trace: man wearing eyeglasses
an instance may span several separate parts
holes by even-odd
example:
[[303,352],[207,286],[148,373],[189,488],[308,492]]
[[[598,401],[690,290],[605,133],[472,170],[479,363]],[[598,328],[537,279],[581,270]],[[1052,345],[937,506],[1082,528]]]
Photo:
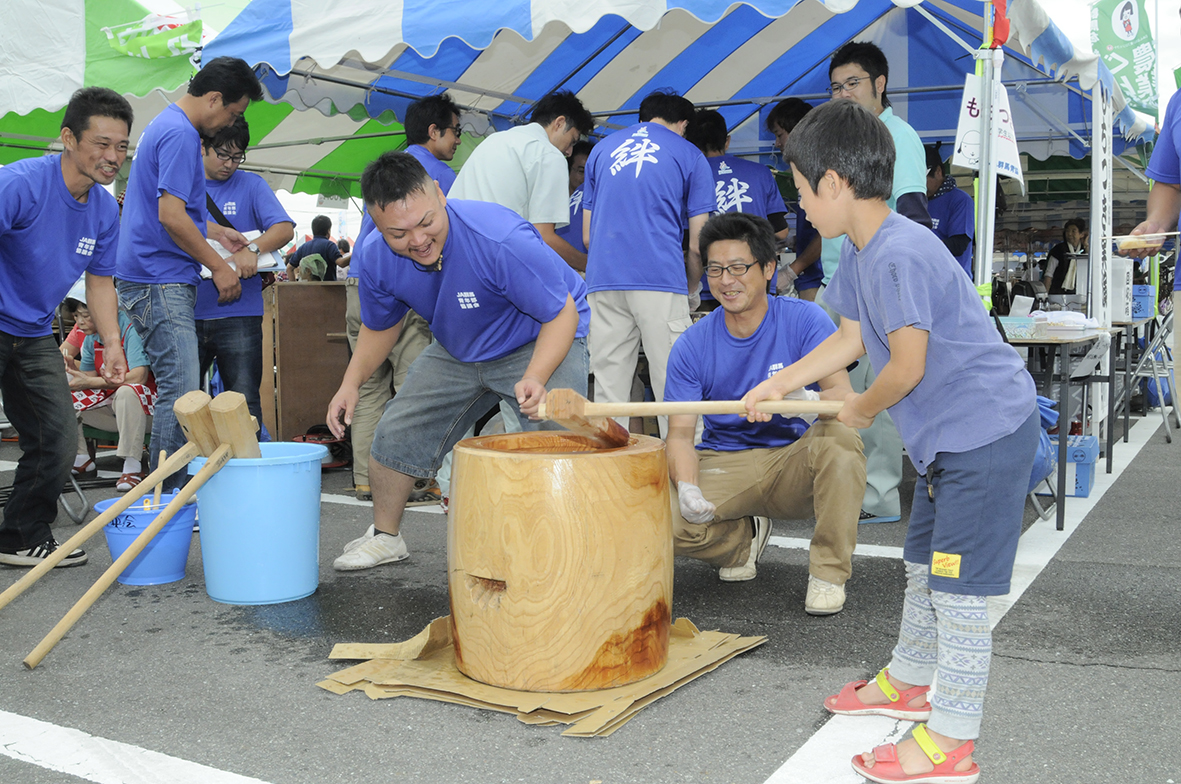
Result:
[[[247,121],[239,116],[232,125],[203,140],[207,201],[210,221],[243,233],[262,232],[259,236],[228,259],[237,268],[255,269],[260,257],[285,246],[294,237],[294,223],[263,178],[256,173],[240,171],[251,138]],[[202,279],[198,285],[195,309],[200,371],[203,378],[215,360],[225,389],[244,394],[251,414],[261,423],[260,388],[262,377],[262,276],[256,273],[240,279],[242,293],[239,299],[226,303],[218,302],[218,289],[211,279]]]
[[[705,415],[701,444],[694,449],[697,415],[670,415],[667,448],[671,485],[675,486],[674,553],[700,559],[718,567],[721,581],[750,581],[757,576],[757,563],[772,531],[770,519],[817,519],[809,554],[809,578],[804,610],[811,615],[830,615],[843,610],[865,478],[865,464],[859,432],[831,419],[812,422],[814,417],[774,417],[768,422],[749,422],[741,415]],[[710,218],[701,231],[699,240],[707,277],[720,307],[687,329],[671,349],[665,391],[665,401],[733,400],[810,352],[836,331],[833,322],[818,305],[801,299],[768,296],[768,285],[776,270],[776,244],[772,226],[764,219],[744,213],[724,213]],[[841,370],[819,381],[819,390],[799,389],[788,398],[841,400],[852,391],[846,371]]]
[[[873,112],[887,127],[894,142],[896,154],[892,193],[887,205],[896,212],[929,228],[932,224],[927,205],[925,150],[917,134],[910,125],[895,114],[886,95],[889,71],[888,60],[880,48],[869,42],[848,42],[834,53],[829,66],[830,90],[833,100],[852,100]],[[898,489],[902,478],[902,443],[890,417],[884,412],[875,419],[873,426],[862,432],[867,460],[867,485],[861,517],[864,523],[886,523],[900,520],[900,497]],[[844,236],[822,241],[822,258],[825,286],[830,281],[839,263],[841,247],[845,240]],[[873,370],[864,357],[850,376],[855,390],[862,391],[873,381]],[[823,305],[823,292],[817,300]]]
[[446,162],[452,161],[461,141],[460,109],[446,93],[413,101],[407,108],[404,126],[408,146],[405,151],[419,160],[430,175],[439,185],[446,196],[457,178],[455,172]]

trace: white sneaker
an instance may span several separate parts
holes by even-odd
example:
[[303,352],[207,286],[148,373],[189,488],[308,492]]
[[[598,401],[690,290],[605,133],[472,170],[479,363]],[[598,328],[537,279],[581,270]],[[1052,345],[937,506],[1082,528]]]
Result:
[[371,524],[362,536],[350,541],[344,546],[343,551],[345,553],[349,552],[363,544],[367,541],[375,536],[375,526]]
[[368,539],[356,547],[345,552],[334,561],[333,568],[339,571],[347,571],[360,570],[406,559],[409,554],[405,543],[400,534],[396,536],[381,534]]
[[767,544],[772,528],[771,521],[768,517],[754,516],[753,521],[753,532],[748,559],[743,565],[735,567],[723,567],[719,569],[719,579],[726,582],[748,581],[754,579],[757,574],[757,563]]
[[831,583],[809,575],[809,580],[805,605],[806,613],[817,616],[822,616],[834,614],[843,610],[846,594],[844,586]]

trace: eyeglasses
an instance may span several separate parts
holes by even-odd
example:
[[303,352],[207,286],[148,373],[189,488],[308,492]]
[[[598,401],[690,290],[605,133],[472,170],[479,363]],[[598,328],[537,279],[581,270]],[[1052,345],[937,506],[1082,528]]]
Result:
[[462,131],[461,125],[457,125],[453,126],[449,126],[443,130],[448,130],[452,132],[458,139],[461,135]]
[[219,160],[232,162],[235,164],[242,164],[246,159],[246,153],[236,154],[230,154],[220,150],[215,150],[215,154]]
[[830,92],[834,97],[844,92],[853,92],[862,81],[869,81],[868,77],[853,77],[846,80],[842,83],[838,83],[834,82],[830,84]]
[[758,266],[757,263],[747,264],[738,263],[723,267],[719,265],[707,265],[705,268],[705,274],[711,278],[720,278],[724,272],[729,273],[731,277],[738,278],[745,274],[751,267]]

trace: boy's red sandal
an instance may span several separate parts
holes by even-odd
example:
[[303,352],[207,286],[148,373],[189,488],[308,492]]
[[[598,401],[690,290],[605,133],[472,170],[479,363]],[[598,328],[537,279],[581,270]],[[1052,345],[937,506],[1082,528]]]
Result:
[[857,690],[867,685],[868,681],[857,681],[846,684],[837,695],[828,697],[824,702],[825,708],[835,714],[858,716],[863,715],[879,715],[906,721],[924,721],[930,718],[931,706],[925,699],[921,706],[912,707],[908,704],[915,698],[928,692],[930,686],[916,686],[901,692],[894,688],[887,678],[888,670],[883,668],[875,678],[875,682],[890,701],[886,704],[874,705],[863,703],[857,695]]
[[852,757],[852,766],[856,773],[879,784],[973,784],[979,780],[980,768],[974,763],[964,771],[954,770],[957,764],[973,753],[974,742],[969,740],[951,752],[942,752],[927,733],[925,725],[918,725],[912,734],[921,749],[934,766],[934,770],[916,774],[906,774],[898,761],[896,744],[887,744],[876,747],[873,751],[875,763],[872,768],[865,765],[860,754]]

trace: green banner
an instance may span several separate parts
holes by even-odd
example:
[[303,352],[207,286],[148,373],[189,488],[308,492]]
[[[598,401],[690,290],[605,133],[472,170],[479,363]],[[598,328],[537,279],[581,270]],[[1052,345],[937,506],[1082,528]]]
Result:
[[1158,112],[1158,97],[1156,73],[1157,53],[1145,7],[1145,0],[1098,0],[1091,5],[1091,34],[1092,50],[1099,55],[1111,71],[1129,105],[1135,110],[1156,117]]
[[115,28],[104,28],[112,48],[128,56],[149,59],[159,59],[182,56],[187,57],[200,47],[203,27],[201,19],[189,22],[151,15],[139,22]]

